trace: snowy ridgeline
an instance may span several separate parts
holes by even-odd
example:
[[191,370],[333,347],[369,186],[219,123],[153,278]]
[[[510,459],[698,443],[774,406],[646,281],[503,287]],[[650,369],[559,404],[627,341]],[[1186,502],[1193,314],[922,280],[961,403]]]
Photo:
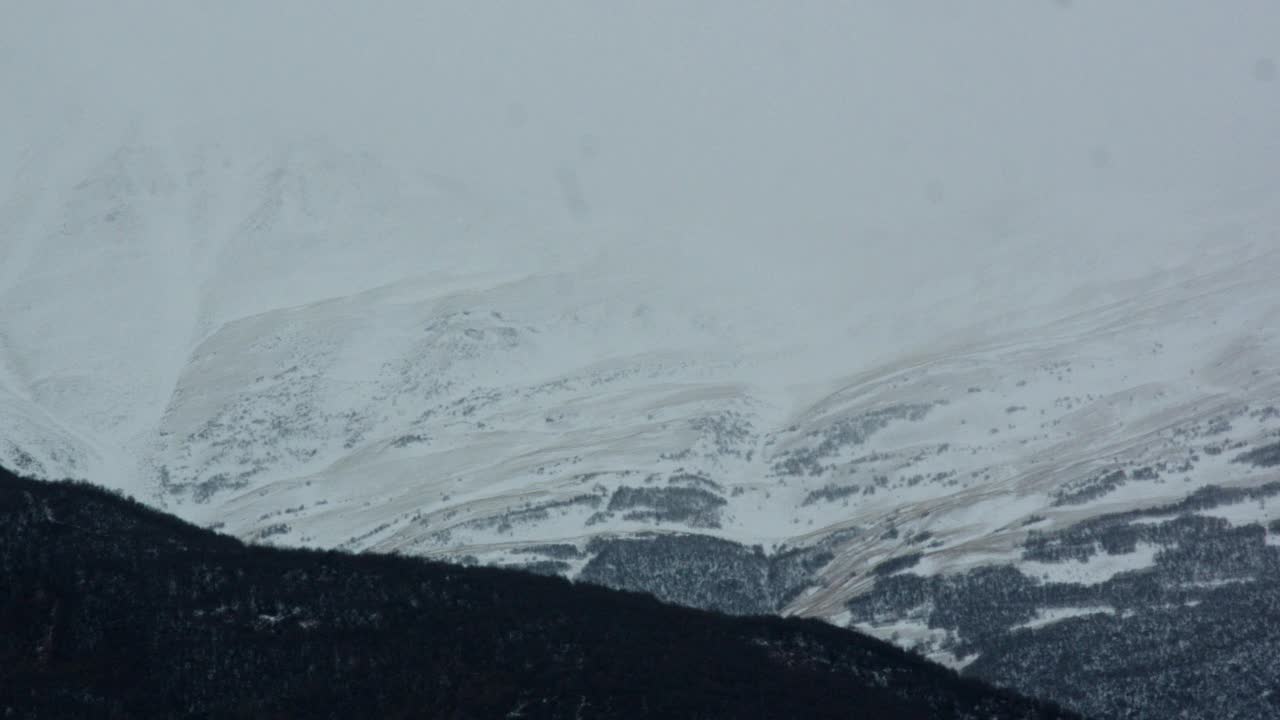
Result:
[[[1275,310],[1276,252],[1247,256],[1206,255],[1177,274],[1111,287],[1114,299],[1043,309],[1039,325],[1001,333],[995,325],[877,365],[850,343],[818,363],[761,342],[748,346],[726,315],[675,308],[663,287],[570,271],[537,275],[495,265],[489,274],[398,272],[377,260],[346,258],[367,275],[336,285],[306,268],[307,288],[291,282],[253,301],[218,272],[203,278],[196,333],[167,336],[176,350],[146,356],[155,372],[115,373],[138,366],[139,356],[95,353],[89,344],[36,341],[35,332],[67,320],[55,306],[36,304],[43,291],[68,292],[76,264],[68,265],[61,284],[14,283],[6,294],[32,303],[7,332],[7,368],[0,462],[41,476],[100,476],[133,495],[248,539],[277,544],[403,552],[605,578],[600,544],[655,533],[691,533],[732,543],[766,579],[779,557],[806,556],[808,582],[762,580],[744,606],[833,618],[896,562],[923,576],[990,564],[1017,565],[1035,579],[1099,584],[1124,569],[1153,562],[1154,545],[1106,562],[1059,567],[1022,559],[1022,543],[1032,534],[1061,530],[1099,514],[1175,502],[1204,486],[1251,487],[1271,478],[1267,462],[1236,462],[1247,453],[1265,453],[1280,427],[1277,378],[1268,364],[1278,340],[1265,319]],[[235,249],[344,208],[358,216],[389,197],[377,189],[401,180],[370,158],[303,147],[276,160],[278,173],[203,160],[206,173],[260,178],[262,201],[228,205],[248,218],[214,254],[236,269]],[[151,223],[154,207],[205,196],[204,184],[179,191],[165,156],[140,150],[117,155],[60,211],[74,214],[83,240],[116,208]],[[305,264],[347,262],[318,235],[303,239]],[[155,389],[111,387],[84,378],[145,376]],[[31,246],[28,259],[38,267],[68,259]],[[284,255],[259,258],[266,272],[291,274]],[[1264,508],[1234,507],[1239,522],[1270,520]],[[407,251],[411,239],[389,231],[385,256]],[[429,184],[443,208],[457,207],[449,189]],[[574,556],[543,557],[541,546],[572,546]],[[105,263],[132,256],[127,249],[103,250]],[[349,176],[365,178],[354,194],[337,180]]]
[[[1160,607],[1203,613],[1268,577],[1265,563],[1222,576],[1217,554],[1189,555],[1183,535],[1228,532],[1220,547],[1279,545],[1271,494],[1280,439],[1275,280],[1280,264],[1265,214],[1231,216],[1228,246],[1200,219],[1208,245],[1153,242],[1164,270],[1138,263],[1098,271],[1094,291],[1067,298],[1068,277],[1021,308],[1027,281],[969,287],[868,285],[817,307],[768,305],[778,298],[712,283],[706,256],[657,274],[643,244],[584,250],[579,236],[546,223],[491,213],[483,197],[441,178],[406,177],[365,155],[299,143],[255,163],[211,147],[179,159],[147,146],[127,146],[98,165],[64,197],[48,195],[9,207],[6,222],[57,231],[7,234],[0,288],[6,310],[0,340],[0,463],[36,476],[93,478],[205,525],[263,544],[402,553],[514,567],[655,593],[671,601],[741,613],[781,612],[854,624],[968,668],[998,668],[996,647],[1082,624],[1137,621]],[[990,627],[951,614],[958,597],[981,606],[983,593],[1024,598]],[[541,228],[511,253],[474,250],[501,248],[521,226]],[[1175,568],[1158,593],[1123,589]],[[1126,539],[1089,523],[1125,514]],[[374,237],[354,253],[344,237]],[[937,323],[913,328],[904,318],[928,316]],[[424,242],[423,227],[437,228],[444,240]]]

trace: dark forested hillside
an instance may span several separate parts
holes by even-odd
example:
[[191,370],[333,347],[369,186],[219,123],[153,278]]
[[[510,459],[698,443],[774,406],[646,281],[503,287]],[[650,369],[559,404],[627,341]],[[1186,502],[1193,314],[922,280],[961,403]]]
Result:
[[0,717],[28,717],[639,718],[1059,718],[1069,714],[986,686],[873,639],[813,621],[731,617],[661,604],[650,597],[510,571],[439,564],[405,558],[249,547],[85,484],[35,482],[0,471]]

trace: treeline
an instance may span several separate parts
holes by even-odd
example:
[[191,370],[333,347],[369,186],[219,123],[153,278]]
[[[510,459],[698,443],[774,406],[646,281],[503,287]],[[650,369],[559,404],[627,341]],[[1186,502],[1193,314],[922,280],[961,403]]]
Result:
[[85,484],[35,482],[0,471],[0,717],[413,718],[1060,718],[1070,714],[958,675],[887,644],[821,623],[771,617],[737,618],[663,604],[650,597],[507,570],[455,566],[407,558],[251,547]]

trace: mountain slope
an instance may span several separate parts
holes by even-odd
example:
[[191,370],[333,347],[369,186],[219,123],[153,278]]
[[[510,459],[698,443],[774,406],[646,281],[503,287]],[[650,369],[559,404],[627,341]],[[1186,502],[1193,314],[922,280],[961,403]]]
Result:
[[[249,150],[192,143],[175,152],[135,138],[93,163],[49,149],[28,159],[32,174],[67,172],[64,182],[27,187],[6,205],[0,325],[0,460],[35,476],[90,478],[237,537],[283,545],[391,552],[526,568],[654,594],[668,601],[729,612],[802,615],[862,629],[993,679],[1070,700],[1103,716],[1123,709],[1081,700],[1068,687],[1099,687],[1088,676],[1034,681],[1002,653],[1077,623],[1118,623],[1182,602],[1227,600],[1231,590],[1180,599],[1134,591],[1124,578],[1161,573],[1183,538],[1183,526],[1068,554],[1044,552],[1043,545],[1095,526],[1216,515],[1272,543],[1276,516],[1261,490],[1277,478],[1273,466],[1240,460],[1280,439],[1276,212],[1265,202],[1184,211],[1128,239],[1123,253],[1034,232],[958,266],[986,273],[978,283],[922,265],[919,283],[822,288],[800,302],[790,286],[716,280],[719,259],[677,249],[660,237],[581,244],[578,232],[512,209],[463,184],[391,166],[318,140]],[[1029,598],[997,626],[969,623],[960,610],[1013,592]],[[1243,582],[1257,572],[1223,574],[1212,559],[1179,557],[1177,566],[1199,562],[1203,582]],[[1072,198],[1079,207],[1114,210],[1122,199]],[[983,576],[966,595],[951,586],[974,573]],[[1057,274],[1034,271],[1040,259],[1068,268]],[[1173,674],[1155,683],[1153,694],[1183,682]],[[992,276],[996,259],[1015,271]],[[812,306],[826,292],[838,303]]]
[[508,571],[459,567],[393,557],[254,548],[88,486],[29,481],[0,470],[0,704],[7,717],[87,716],[106,717],[457,717],[1066,718],[1072,715],[983,685],[875,640],[820,623],[772,618],[738,619],[660,604],[649,598]]

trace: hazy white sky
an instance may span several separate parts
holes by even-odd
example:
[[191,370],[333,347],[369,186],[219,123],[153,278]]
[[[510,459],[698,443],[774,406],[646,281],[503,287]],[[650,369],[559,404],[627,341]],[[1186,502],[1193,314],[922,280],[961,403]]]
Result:
[[953,291],[1013,284],[991,302],[1081,288],[1106,266],[1137,275],[1175,257],[1186,214],[1241,198],[1251,203],[1280,187],[1280,4],[1272,0],[1033,0],[929,1],[707,0],[489,2],[284,0],[280,1],[4,0],[0,2],[0,160],[19,158],[33,144],[77,137],[123,138],[126,130],[158,142],[193,136],[233,145],[268,138],[313,137],[460,180],[510,204],[553,215],[624,264],[658,274],[733,275],[715,287],[810,311],[859,301],[850,285],[910,296],[903,286],[945,286]]

